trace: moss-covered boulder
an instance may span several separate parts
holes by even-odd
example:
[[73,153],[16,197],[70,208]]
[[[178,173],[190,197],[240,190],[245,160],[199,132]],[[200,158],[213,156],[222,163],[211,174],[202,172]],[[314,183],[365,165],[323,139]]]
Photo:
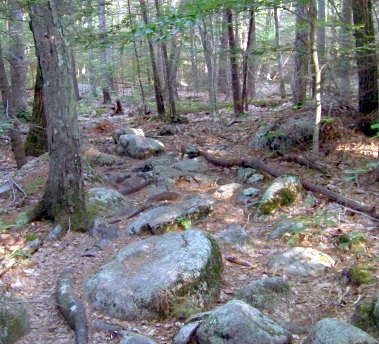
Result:
[[292,176],[280,176],[273,181],[267,188],[262,197],[256,211],[256,217],[259,219],[263,219],[267,216],[273,214],[278,208],[292,205],[298,198],[301,194],[302,186],[300,182],[296,177]]
[[110,214],[126,206],[127,205],[127,201],[123,195],[117,191],[113,189],[98,187],[89,189],[86,196],[88,211],[94,216]]
[[114,317],[125,320],[139,320],[172,315],[179,304],[186,304],[187,308],[192,307],[196,312],[200,309],[208,308],[218,298],[221,279],[222,262],[217,243],[206,233],[195,229],[191,229],[180,233],[169,233],[159,237],[155,236],[129,245],[118,253],[111,261],[103,266],[91,276],[86,279],[83,285],[83,290],[94,308]]
[[0,343],[7,344],[11,344],[15,343],[26,334],[28,333],[30,325],[30,321],[28,313],[24,303],[20,300],[10,296],[0,294],[0,305],[1,303],[0,312]]

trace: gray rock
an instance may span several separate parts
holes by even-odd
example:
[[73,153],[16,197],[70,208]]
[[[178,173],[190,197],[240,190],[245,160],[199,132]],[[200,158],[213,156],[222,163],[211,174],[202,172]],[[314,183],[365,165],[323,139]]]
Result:
[[229,183],[231,184],[226,184],[221,186],[215,191],[214,196],[215,198],[222,199],[227,199],[231,198],[234,194],[236,190],[238,190],[241,186],[241,184],[235,183]]
[[261,310],[265,309],[272,310],[276,302],[282,298],[286,298],[290,294],[290,290],[289,286],[283,278],[279,277],[266,277],[261,279],[254,281],[243,287],[236,292],[235,298],[243,301]]
[[93,213],[97,215],[101,215],[110,214],[126,206],[127,202],[123,195],[117,191],[113,189],[98,187],[88,190],[86,199],[89,210]]
[[256,196],[260,194],[260,190],[256,188],[252,187],[249,188],[245,189],[244,189],[242,193],[243,193],[243,195],[247,196],[252,197]]
[[93,308],[118,319],[129,320],[139,320],[152,318],[156,316],[166,317],[171,313],[173,304],[191,303],[201,308],[208,307],[218,297],[221,278],[222,262],[217,243],[207,234],[197,229],[192,229],[179,233],[169,233],[159,237],[155,236],[129,245],[118,253],[110,262],[104,265],[84,282],[83,289]]
[[217,344],[228,343],[249,344],[253,343],[266,344],[284,344],[291,343],[292,337],[290,333],[270,318],[266,316],[258,310],[241,301],[233,300],[213,311],[200,325],[196,332],[196,340],[201,344]]
[[118,144],[121,136],[124,135],[131,134],[136,135],[145,136],[143,131],[142,129],[128,128],[118,128],[120,129],[116,129],[112,134],[113,139],[115,144]]
[[121,234],[117,226],[115,225],[109,225],[105,224],[99,219],[95,219],[95,220],[92,226],[89,231],[90,235],[97,239],[109,241],[109,240],[118,238],[122,235]]
[[300,194],[302,189],[302,186],[300,182],[296,177],[292,176],[280,176],[273,181],[268,187],[261,198],[260,203],[256,211],[257,218],[263,218],[274,213],[279,207],[292,205],[296,201]]
[[253,137],[249,143],[249,147],[256,148],[264,148],[272,150],[287,150],[285,149],[296,147],[300,145],[304,146],[304,143],[312,141],[314,125],[312,121],[313,115],[311,111],[304,111],[295,117],[287,119],[278,123],[259,128],[258,133]]
[[175,182],[182,178],[186,178],[187,174],[186,172],[183,172],[170,166],[168,166],[158,165],[153,168],[153,177],[156,184],[160,186],[164,185],[168,187],[172,187]]
[[359,343],[370,344],[378,344],[379,342],[371,336],[358,328],[343,321],[338,319],[326,318],[321,320],[314,325],[312,327],[307,338],[303,342],[303,344],[355,344]]
[[240,183],[246,183],[249,178],[255,173],[258,171],[252,168],[239,168],[237,172],[237,182]]
[[213,235],[215,239],[222,248],[227,249],[231,249],[229,248],[235,249],[243,253],[250,254],[253,252],[253,240],[246,231],[246,230],[236,223],[233,223],[228,225],[226,229],[217,234]]
[[197,329],[201,323],[201,321],[195,321],[197,322],[192,322],[187,324],[182,327],[174,338],[173,340],[173,344],[189,344],[194,337],[194,335]]
[[166,154],[156,157],[151,157],[145,160],[143,164],[140,169],[144,171],[149,171],[153,169],[154,167],[159,166],[164,166],[166,167],[171,165],[178,161],[176,157],[172,155]]
[[206,172],[207,169],[206,166],[205,166],[199,162],[193,159],[185,160],[184,160],[176,162],[170,167],[172,167],[181,171],[188,172]]
[[286,219],[282,221],[281,221],[274,225],[267,235],[268,239],[272,239],[271,240],[280,238],[283,234],[288,233],[293,233],[297,232],[304,231],[308,228],[307,224],[303,222],[287,219]]
[[275,257],[269,262],[268,269],[269,272],[274,274],[282,271],[287,275],[292,277],[305,278],[313,276],[316,277],[324,274],[327,269],[333,267],[335,263],[333,259],[328,255],[311,248],[293,247],[295,248],[290,248],[283,253]]
[[160,154],[164,152],[164,147],[163,143],[159,141],[152,138],[147,138],[140,135],[127,134],[120,136],[118,145],[115,151],[120,155],[125,155],[137,159],[145,159],[152,156]]
[[17,342],[21,338],[29,332],[30,325],[30,321],[28,313],[25,304],[22,300],[13,297],[9,295],[0,295],[0,301],[1,305],[0,310],[0,342],[6,344],[12,344]]
[[256,174],[253,175],[248,179],[246,183],[252,185],[257,184],[259,182],[264,180],[264,175],[256,173]]
[[138,218],[129,225],[126,229],[126,234],[138,234],[144,231],[149,231],[155,234],[178,229],[182,229],[180,219],[189,219],[193,224],[209,215],[213,208],[214,201],[211,199],[203,197],[196,197],[188,200],[185,200],[174,205],[160,206],[142,213]]
[[119,344],[157,344],[157,341],[156,341],[152,338],[151,337],[135,333],[135,334],[130,333],[125,336],[122,339]]

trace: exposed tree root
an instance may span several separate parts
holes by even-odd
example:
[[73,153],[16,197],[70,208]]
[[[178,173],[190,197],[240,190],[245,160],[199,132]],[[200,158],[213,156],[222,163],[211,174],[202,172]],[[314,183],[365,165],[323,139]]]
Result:
[[75,293],[73,284],[74,284],[71,274],[74,270],[71,268],[66,268],[61,274],[58,280],[57,293],[57,298],[58,308],[61,313],[70,326],[75,332],[76,338],[76,344],[88,344],[88,337],[87,320],[84,307],[78,296]]
[[[252,158],[244,159],[218,157],[208,151],[198,149],[198,154],[201,155],[209,162],[216,165],[226,167],[238,166],[245,167],[251,167],[267,173],[274,177],[278,177],[287,173],[272,168],[261,160]],[[368,214],[375,219],[379,219],[379,214],[375,214],[375,206],[363,204],[344,197],[339,194],[328,189],[311,183],[309,181],[299,178],[300,181],[303,187],[313,192],[319,193],[340,204],[354,210]]]
[[293,155],[288,155],[290,156],[284,156],[279,160],[282,160],[290,162],[294,162],[307,167],[310,168],[317,170],[325,174],[327,173],[327,168],[319,163],[308,159]]

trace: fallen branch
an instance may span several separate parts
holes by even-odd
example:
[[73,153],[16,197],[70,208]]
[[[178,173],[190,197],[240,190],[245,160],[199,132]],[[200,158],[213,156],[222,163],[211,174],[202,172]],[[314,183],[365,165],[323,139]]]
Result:
[[[227,167],[237,166],[254,168],[267,173],[274,177],[278,177],[286,174],[286,173],[271,167],[259,159],[250,158],[246,159],[231,158],[218,157],[207,151],[198,149],[198,153],[204,157],[209,162],[216,165]],[[368,214],[374,218],[379,220],[379,214],[375,214],[375,206],[368,205],[343,197],[339,194],[326,188],[313,184],[306,180],[299,178],[299,180],[303,186],[305,188],[313,192],[319,193],[340,204],[348,207],[354,210]]]
[[120,193],[125,196],[126,195],[130,195],[128,194],[134,193],[138,191],[152,183],[152,178],[147,178],[146,180],[141,183],[137,185],[133,186],[131,186],[122,190],[120,190]]
[[294,162],[307,167],[307,168],[311,168],[319,171],[325,174],[327,173],[327,168],[319,163],[308,159],[293,155],[288,155],[290,156],[284,156],[279,159],[281,160],[290,162]]
[[84,306],[76,294],[74,290],[74,283],[71,274],[74,270],[71,268],[66,268],[61,274],[58,280],[57,293],[57,298],[58,308],[61,313],[70,326],[75,332],[76,338],[76,344],[88,344],[88,337],[87,320],[85,312]]

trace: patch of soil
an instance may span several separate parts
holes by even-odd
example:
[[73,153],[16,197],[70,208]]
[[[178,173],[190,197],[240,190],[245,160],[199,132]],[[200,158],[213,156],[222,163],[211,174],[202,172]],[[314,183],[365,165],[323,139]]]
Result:
[[[255,279],[268,275],[266,270],[269,260],[292,245],[315,248],[330,255],[336,262],[336,267],[321,277],[305,280],[294,279],[284,275],[292,290],[291,295],[266,314],[307,327],[324,317],[335,317],[350,322],[357,302],[370,301],[377,294],[377,283],[359,286],[347,283],[343,278],[342,272],[356,263],[372,266],[372,273],[379,282],[379,272],[375,267],[379,252],[379,223],[364,214],[359,214],[317,195],[304,191],[304,198],[294,206],[283,209],[264,223],[253,222],[253,206],[238,203],[235,198],[217,201],[213,213],[195,227],[217,234],[231,223],[238,223],[244,227],[254,240],[254,252],[249,255],[230,250],[224,253],[250,262],[253,267],[245,267],[225,260],[220,298],[216,307],[233,298],[236,290]],[[28,235],[44,236],[51,228],[51,223],[37,222],[26,224],[17,224],[19,214],[35,205],[41,197],[48,170],[47,159],[42,158],[18,172],[8,143],[1,146],[0,163],[0,187],[19,176],[17,183],[23,191],[30,190],[30,185],[37,184],[26,196],[17,190],[0,195],[0,225],[0,264],[4,266],[12,258],[19,262],[0,278],[0,291],[8,291],[26,301],[31,317],[31,332],[18,343],[74,343],[74,334],[57,310],[55,297],[57,280],[62,270],[74,266],[77,291],[85,305],[89,328],[89,343],[118,343],[120,339],[96,328],[95,321],[103,321],[119,325],[126,329],[155,337],[159,343],[170,343],[185,319],[180,318],[129,322],[116,320],[91,309],[81,292],[81,286],[84,279],[129,243],[146,238],[148,234],[137,236],[125,236],[112,242],[93,257],[83,257],[83,252],[94,244],[95,239],[86,234],[71,232],[58,241],[45,243],[39,250],[29,257],[17,256]],[[377,149],[375,142],[342,125],[335,126],[327,132],[330,138],[323,141],[321,161],[329,172],[325,174],[281,159],[262,150],[251,150],[247,145],[250,139],[258,130],[257,118],[267,123],[273,119],[274,110],[253,107],[246,121],[226,127],[213,123],[207,114],[198,115],[190,114],[186,115],[190,123],[178,125],[178,132],[174,136],[156,137],[164,123],[157,121],[146,121],[142,124],[139,118],[105,114],[100,118],[91,118],[81,123],[83,141],[94,146],[100,152],[113,153],[111,134],[115,128],[138,125],[146,132],[164,142],[166,153],[181,154],[181,147],[193,145],[232,157],[266,157],[266,162],[274,167],[331,189],[346,197],[368,204],[378,204],[379,199],[378,186],[371,181],[371,172],[367,164],[375,161]],[[177,183],[176,190],[185,197],[199,193],[213,194],[221,183],[237,182],[237,168],[222,168],[205,162],[210,172],[218,176],[216,185],[205,187],[184,182]],[[281,240],[268,241],[265,234],[281,216],[309,218],[313,223],[309,230],[293,235],[284,236]],[[99,174],[108,171],[133,174],[134,168],[142,162],[124,157],[117,157],[117,165],[97,167]],[[359,230],[365,235],[367,242],[358,249],[339,248],[339,239],[343,234]],[[149,195],[144,189],[128,197],[137,207],[143,203]],[[117,223],[122,232],[132,220],[122,216]],[[305,335],[295,335],[293,343],[301,343]],[[311,154],[308,150],[292,152],[304,156]],[[228,114],[223,114],[226,123],[230,119]],[[265,183],[272,179],[266,174]],[[281,111],[289,116],[291,112]]]

